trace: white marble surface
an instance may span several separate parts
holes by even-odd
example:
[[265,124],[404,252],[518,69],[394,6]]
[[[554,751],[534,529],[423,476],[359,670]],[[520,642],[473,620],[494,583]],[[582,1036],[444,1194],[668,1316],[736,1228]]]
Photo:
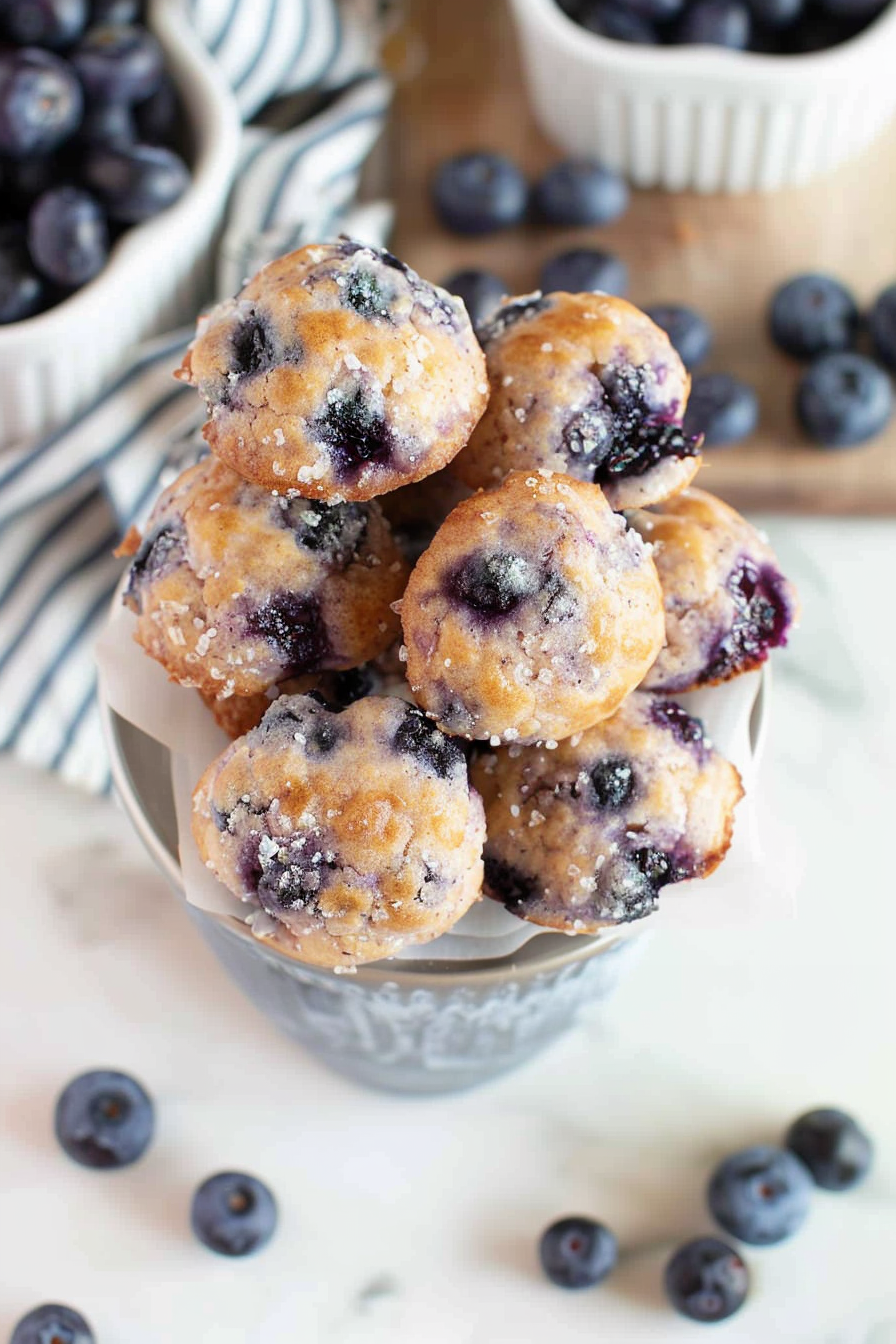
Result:
[[[603,1340],[645,1344],[700,1338],[700,1330],[667,1310],[659,1288],[662,1264],[675,1241],[710,1228],[701,1203],[707,1169],[725,1150],[778,1135],[791,1116],[809,1105],[832,1101],[856,1112],[879,1140],[874,1178],[852,1196],[819,1196],[805,1232],[785,1246],[750,1254],[756,1284],[747,1309],[719,1330],[730,1344],[896,1344],[896,1085],[894,1081],[896,893],[892,858],[896,640],[892,603],[896,524],[775,520],[767,523],[785,566],[802,588],[804,626],[778,662],[771,737],[761,783],[806,860],[796,906],[777,922],[712,931],[661,929],[619,991],[547,1054],[501,1082],[457,1098],[413,1101],[368,1094],[330,1074],[275,1032],[225,979],[112,804],[88,800],[6,761],[0,763],[0,842],[6,915],[0,953],[0,1341],[27,1307],[52,1297],[84,1310],[104,1344],[509,1344]],[[151,1088],[158,1106],[158,1140],[142,1163],[120,1174],[91,1174],[66,1161],[51,1138],[51,1108],[60,1085],[81,1069],[102,1064],[131,1069]],[[197,1180],[221,1166],[245,1167],[270,1181],[283,1210],[279,1236],[255,1261],[224,1262],[191,1241],[185,1212]],[[553,1288],[537,1273],[533,1247],[543,1224],[568,1211],[592,1212],[616,1228],[625,1254],[612,1282],[579,1296]]]

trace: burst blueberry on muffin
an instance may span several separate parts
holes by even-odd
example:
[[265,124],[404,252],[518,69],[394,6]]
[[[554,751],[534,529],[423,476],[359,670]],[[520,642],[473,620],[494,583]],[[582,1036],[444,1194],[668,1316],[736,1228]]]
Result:
[[424,280],[388,252],[343,239],[337,243],[306,247],[269,264],[233,299],[216,306],[204,319],[177,375],[198,388],[210,411],[204,434],[214,453],[245,477],[267,487],[329,501],[364,500],[425,477],[445,466],[467,441],[486,404],[488,388],[483,357],[462,302]]
[[610,508],[598,487],[556,473],[512,473],[499,489],[467,499],[454,509],[414,568],[401,607],[409,683],[419,704],[445,731],[471,738],[526,742],[564,738],[609,715],[644,676],[663,643],[662,596],[655,568],[640,538]]
[[135,551],[124,601],[137,614],[136,639],[177,680],[215,698],[255,694],[289,678],[320,671],[353,668],[385,650],[397,638],[397,621],[390,607],[403,590],[408,570],[377,503],[329,505],[297,498],[288,500],[248,483],[216,459],[208,458],[183,473],[160,497],[148,521],[144,538],[131,537],[128,550]]
[[733,509],[709,493],[693,488],[653,509],[629,514],[629,522],[651,546],[664,594],[666,642],[642,684],[647,689],[680,692],[729,679],[759,666],[767,659],[769,651],[784,644],[798,608],[796,592],[780,571],[776,557],[759,532]]
[[614,509],[643,506],[665,499],[685,487],[700,468],[699,441],[687,437],[681,428],[690,387],[690,377],[665,333],[644,314],[623,299],[603,294],[554,293],[513,300],[500,308],[478,333],[486,353],[491,392],[488,407],[453,469],[469,486],[489,488],[514,469],[550,469],[601,485]]
[[661,889],[672,882],[709,875],[722,860],[731,841],[734,808],[743,793],[738,771],[709,745],[700,723],[673,702],[644,692],[635,692],[612,717],[551,749],[514,746],[480,754],[472,765],[472,777],[485,802],[488,836],[485,852],[485,891],[522,919],[568,932],[587,933],[649,915],[656,907]]
[[342,967],[390,956],[409,944],[429,942],[451,927],[480,895],[485,827],[481,799],[470,786],[464,752],[412,706],[398,699],[367,697],[338,712],[307,696],[288,696],[274,702],[259,726],[230,746],[206,771],[194,794],[193,834],[204,862],[233,893],[265,911],[272,921],[268,933],[283,950],[317,966]]

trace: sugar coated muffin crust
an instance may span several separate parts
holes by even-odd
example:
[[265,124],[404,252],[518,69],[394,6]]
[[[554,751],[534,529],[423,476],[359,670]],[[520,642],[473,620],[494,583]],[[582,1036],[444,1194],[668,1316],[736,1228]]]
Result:
[[344,967],[393,955],[405,945],[429,942],[451,927],[480,895],[485,824],[481,799],[471,787],[461,746],[439,732],[417,708],[395,698],[367,697],[338,713],[309,696],[283,696],[272,704],[259,727],[229,746],[206,771],[194,794],[193,831],[201,856],[213,873],[236,895],[262,909],[270,918],[255,930],[268,933],[281,949],[317,966]]
[[215,698],[254,694],[288,678],[325,669],[349,669],[377,655],[396,639],[399,625],[391,607],[404,588],[409,569],[376,502],[330,506],[298,497],[288,500],[247,482],[213,456],[188,469],[158,498],[142,539],[133,535],[127,548],[134,553],[124,601],[137,615],[136,640],[177,680]]
[[683,435],[682,425],[691,379],[665,333],[644,314],[625,300],[601,293],[575,294],[555,293],[510,300],[477,332],[486,352],[490,390],[489,406],[453,468],[469,486],[487,488],[515,469],[547,468],[600,484],[614,509],[643,506],[665,499],[687,485],[700,467],[698,442]]
[[454,509],[414,568],[401,606],[408,679],[417,702],[448,732],[472,738],[527,742],[564,738],[613,713],[623,697],[639,683],[656,656],[663,639],[662,596],[655,568],[641,539],[609,507],[599,487],[551,472],[516,472],[497,489],[465,500]]
[[799,608],[795,590],[781,573],[775,555],[760,533],[731,507],[706,492],[693,487],[652,510],[631,512],[628,520],[651,545],[664,595],[666,642],[642,684],[648,689],[681,692],[732,678],[762,665],[771,649],[783,645]]
[[479,753],[470,772],[485,801],[488,835],[485,852],[485,891],[523,919],[567,932],[586,933],[644,917],[656,909],[659,893],[666,884],[709,874],[722,861],[731,841],[734,808],[743,793],[737,770],[711,747],[699,722],[672,701],[644,692],[635,692],[612,717],[551,749],[513,746]]
[[212,451],[246,478],[271,488],[326,500],[365,500],[422,478],[445,466],[467,441],[484,408],[488,391],[484,359],[462,302],[418,276],[390,253],[343,238],[336,243],[308,246],[272,262],[251,279],[235,298],[220,304],[200,320],[197,335],[176,376],[196,386],[208,406],[210,418],[203,431]]

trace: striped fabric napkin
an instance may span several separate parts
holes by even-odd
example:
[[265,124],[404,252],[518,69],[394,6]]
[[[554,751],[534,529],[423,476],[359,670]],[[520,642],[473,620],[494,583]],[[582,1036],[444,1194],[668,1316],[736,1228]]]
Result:
[[[123,567],[111,552],[130,524],[141,521],[162,485],[198,453],[204,410],[194,390],[175,383],[172,374],[193,329],[166,334],[130,354],[117,379],[70,422],[41,440],[0,456],[0,748],[94,792],[109,791],[110,773],[99,724],[93,646]],[[372,243],[384,242],[392,217],[387,203],[356,207],[359,173],[382,127],[390,96],[390,83],[375,70],[378,16],[384,7],[375,0],[183,0],[200,35],[226,73],[245,124],[276,95],[308,91],[323,109],[283,133],[246,124],[242,159],[234,178],[217,262],[216,289],[220,297],[234,293],[246,277],[269,260],[300,245],[346,232]]]

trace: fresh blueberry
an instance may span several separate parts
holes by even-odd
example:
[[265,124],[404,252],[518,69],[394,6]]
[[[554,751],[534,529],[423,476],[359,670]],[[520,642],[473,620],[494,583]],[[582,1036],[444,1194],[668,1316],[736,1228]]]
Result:
[[127,146],[133,144],[136,138],[136,129],[132,110],[127,104],[100,102],[87,102],[81,124],[77,136],[78,144],[85,145]]
[[246,621],[249,634],[265,638],[278,651],[285,665],[284,678],[320,669],[330,652],[328,635],[318,600],[313,596],[284,591],[274,594],[263,604],[250,613]]
[[818,355],[850,349],[855,344],[859,323],[859,309],[850,291],[835,278],[822,274],[805,274],[788,281],[775,292],[769,310],[769,325],[772,338],[782,351],[798,358],[812,359]]
[[489,555],[473,555],[463,562],[451,577],[450,584],[453,593],[468,606],[480,614],[493,617],[507,615],[519,606],[524,600],[533,596],[541,586],[540,572],[524,557],[512,552],[500,551]]
[[133,110],[140,142],[152,145],[170,145],[174,143],[178,127],[179,106],[176,88],[169,75],[165,74],[158,88],[147,98],[141,101]]
[[749,1276],[745,1263],[734,1249],[719,1239],[702,1237],[684,1244],[673,1255],[666,1266],[664,1280],[667,1295],[672,1306],[684,1316],[701,1323],[712,1323],[726,1319],[739,1310],[748,1294]]
[[745,50],[749,47],[751,38],[751,18],[750,11],[742,0],[696,0],[685,11],[675,31],[674,38],[677,43],[691,45],[713,45],[735,50]]
[[100,1169],[122,1168],[136,1162],[146,1150],[154,1134],[154,1107],[150,1098],[138,1081],[123,1073],[110,1070],[94,1070],[78,1076],[69,1083],[57,1101],[54,1120],[56,1137],[64,1150],[72,1159],[84,1166]]
[[708,1189],[709,1211],[726,1232],[742,1241],[757,1245],[771,1245],[787,1239],[798,1231],[808,1215],[812,1190],[812,1179],[806,1166],[788,1150],[761,1144],[736,1153],[723,1160],[712,1174]]
[[137,145],[94,146],[84,157],[83,178],[86,185],[95,192],[106,208],[111,219],[118,223],[135,224],[151,218],[177,201],[189,185],[190,175],[186,163],[173,151],[161,146]]
[[896,282],[887,287],[875,300],[867,319],[872,343],[876,357],[891,370],[896,370]]
[[681,13],[686,0],[626,0],[628,8],[655,23],[663,24],[674,19]]
[[829,1191],[841,1192],[852,1188],[864,1179],[870,1168],[873,1156],[873,1142],[850,1115],[834,1108],[819,1108],[802,1115],[789,1127],[785,1140],[786,1147],[806,1165],[817,1185]]
[[80,1313],[69,1307],[58,1304],[43,1304],[28,1312],[14,1327],[9,1344],[94,1344],[95,1337],[87,1321]]
[[656,44],[659,40],[657,29],[647,18],[615,0],[587,0],[581,10],[577,21],[586,30],[599,36],[617,41],[639,44]]
[[553,1223],[542,1234],[539,1247],[541,1263],[545,1273],[552,1282],[564,1288],[577,1289],[597,1286],[615,1269],[618,1258],[618,1245],[615,1235],[604,1225],[585,1216],[567,1216]]
[[109,233],[105,215],[99,203],[89,192],[69,185],[48,190],[39,198],[29,213],[27,231],[29,252],[36,268],[48,279],[67,288],[79,287],[98,274],[105,264],[109,249]]
[[32,156],[24,159],[8,160],[4,166],[3,195],[4,203],[13,215],[24,218],[39,196],[52,187],[59,185],[63,174],[59,153]]
[[145,28],[135,25],[102,24],[88,30],[70,57],[88,97],[97,100],[134,104],[148,98],[160,85],[164,71],[164,57],[158,42]]
[[820,8],[835,17],[851,20],[866,20],[876,15],[886,7],[888,0],[819,0]]
[[45,284],[33,268],[21,229],[13,225],[0,226],[0,325],[23,320],[39,312],[45,303]]
[[458,766],[464,763],[464,756],[461,748],[454,740],[443,733],[416,707],[408,706],[391,744],[397,752],[410,755],[441,778],[448,778]]
[[0,33],[11,42],[21,45],[29,45],[60,50],[76,41],[86,26],[88,15],[87,0],[0,0]]
[[595,226],[608,224],[621,216],[629,205],[629,190],[625,179],[617,172],[603,166],[594,159],[567,159],[554,165],[545,172],[534,186],[532,196],[533,206],[539,217],[547,223],[559,226]]
[[510,293],[503,279],[492,273],[484,270],[471,269],[454,273],[441,282],[441,287],[460,298],[466,308],[472,324],[476,327],[490,317],[501,302]]
[[81,118],[83,101],[81,88],[73,70],[67,61],[35,47],[0,51],[0,153],[16,158],[48,154],[76,131]]
[[143,20],[143,5],[142,0],[91,0],[90,15],[91,26],[115,25],[116,26],[137,24]]
[[684,420],[685,435],[703,435],[705,446],[720,446],[735,443],[747,437],[756,430],[759,419],[759,404],[756,392],[750,385],[727,373],[704,373],[694,377]]
[[623,757],[614,756],[605,758],[597,763],[592,769],[589,777],[593,792],[593,799],[599,807],[609,810],[619,809],[631,799],[635,786],[635,777],[631,763]]
[[543,266],[540,273],[540,287],[545,293],[564,292],[570,293],[599,292],[622,296],[628,291],[628,270],[626,264],[614,254],[597,249],[579,248],[561,253],[548,260]]
[[525,177],[516,165],[504,155],[486,151],[477,151],[458,155],[444,161],[437,170],[432,187],[432,197],[436,212],[446,228],[461,234],[484,234],[519,223],[526,214],[528,191]]
[[[773,31],[792,26],[802,16],[805,0],[748,0],[754,20],[764,29]],[[754,39],[752,49],[756,50],[757,44]]]
[[700,313],[683,305],[666,304],[649,307],[645,311],[652,321],[666,333],[688,371],[697,368],[708,356],[712,343],[712,331],[708,322]]
[[271,1239],[277,1226],[277,1205],[268,1187],[255,1177],[240,1172],[221,1172],[206,1179],[194,1193],[191,1210],[191,1223],[194,1234],[208,1248],[220,1254],[232,1257],[245,1256],[263,1248]]
[[821,12],[809,12],[791,29],[787,31],[787,51],[792,54],[809,54],[834,47],[848,40],[855,35],[861,26],[852,21]]
[[329,394],[326,412],[314,422],[314,428],[321,441],[328,447],[336,473],[343,478],[354,476],[368,464],[386,464],[392,456],[393,442],[383,411],[370,405],[361,386],[337,395]]
[[843,447],[862,443],[875,436],[885,428],[892,414],[893,398],[891,383],[885,371],[868,358],[851,352],[823,355],[812,364],[803,376],[797,390],[796,405],[798,418],[805,431],[813,440],[826,447]]

